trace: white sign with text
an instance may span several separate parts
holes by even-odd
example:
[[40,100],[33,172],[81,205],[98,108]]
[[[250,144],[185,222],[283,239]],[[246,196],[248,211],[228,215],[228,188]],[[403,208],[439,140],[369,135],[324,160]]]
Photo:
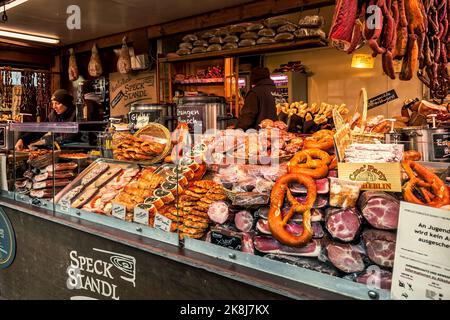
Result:
[[450,211],[408,203],[401,202],[393,275],[391,293],[392,299],[409,300],[450,300]]

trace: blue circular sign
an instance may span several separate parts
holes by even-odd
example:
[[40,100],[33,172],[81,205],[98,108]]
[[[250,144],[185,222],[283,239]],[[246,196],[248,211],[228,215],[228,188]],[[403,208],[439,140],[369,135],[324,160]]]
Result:
[[11,265],[15,257],[15,251],[16,247],[15,236],[14,231],[10,222],[7,216],[4,211],[0,207],[0,269],[5,269]]

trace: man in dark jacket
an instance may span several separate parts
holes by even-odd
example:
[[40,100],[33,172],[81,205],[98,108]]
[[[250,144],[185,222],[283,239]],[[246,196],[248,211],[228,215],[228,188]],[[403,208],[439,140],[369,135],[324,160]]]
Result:
[[244,105],[241,109],[236,127],[245,130],[252,128],[255,129],[259,129],[258,124],[265,119],[277,120],[277,115],[276,110],[275,99],[272,93],[277,90],[273,81],[270,77],[270,72],[268,68],[256,67],[251,70],[250,81],[252,88],[247,94],[245,100]]
[[[73,102],[73,96],[63,89],[60,89],[55,91],[51,98],[52,110],[45,122],[76,122],[76,108]],[[20,139],[17,142],[15,147],[17,151],[23,150],[24,147],[37,140],[44,139],[46,144],[50,143],[51,137],[48,133],[43,135],[40,133],[24,133]],[[72,141],[75,141],[80,138],[78,133],[70,133],[68,134],[55,134],[55,138],[56,142],[61,143]]]

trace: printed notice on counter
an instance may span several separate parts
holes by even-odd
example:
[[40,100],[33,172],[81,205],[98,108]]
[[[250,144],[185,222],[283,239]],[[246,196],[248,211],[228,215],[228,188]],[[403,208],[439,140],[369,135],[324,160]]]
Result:
[[391,298],[401,300],[450,300],[450,218],[449,211],[405,202],[401,202],[400,210],[399,225],[397,233],[397,240],[391,292]]
[[122,220],[125,220],[126,214],[126,208],[124,205],[116,203],[112,203],[112,214],[113,216]]
[[156,214],[155,216],[154,223],[154,228],[157,228],[167,232],[170,232],[172,222],[173,221],[169,219],[160,214]]
[[70,201],[66,199],[63,199],[59,201],[60,206],[60,210],[65,213],[68,213],[70,208]]
[[137,206],[134,208],[134,212],[133,221],[140,224],[148,225],[149,219],[149,213],[148,208],[144,208]]

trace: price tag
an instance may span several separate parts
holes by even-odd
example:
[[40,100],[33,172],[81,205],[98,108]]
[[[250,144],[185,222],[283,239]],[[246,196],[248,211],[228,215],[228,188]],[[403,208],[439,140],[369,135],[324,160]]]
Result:
[[136,124],[136,128],[139,129],[140,129],[149,124],[149,116],[145,115],[141,115],[137,117]]
[[64,199],[59,202],[60,206],[60,210],[63,212],[68,213],[70,208],[70,201],[66,200],[68,199]]
[[124,220],[125,220],[126,214],[126,208],[124,205],[116,203],[113,203],[112,206],[112,215],[117,218]]
[[134,208],[134,212],[133,221],[140,224],[148,225],[149,219],[149,214],[148,209],[142,208],[138,206]]
[[160,214],[156,214],[155,216],[154,223],[154,228],[158,228],[164,231],[169,232],[170,232],[172,222],[173,221],[165,217]]

